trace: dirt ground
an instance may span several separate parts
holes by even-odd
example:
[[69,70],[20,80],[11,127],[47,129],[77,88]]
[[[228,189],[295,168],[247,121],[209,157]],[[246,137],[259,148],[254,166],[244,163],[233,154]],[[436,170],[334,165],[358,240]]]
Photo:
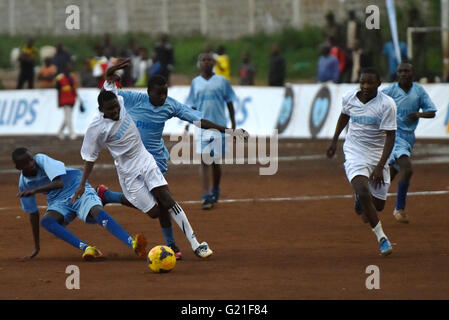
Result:
[[[259,176],[259,165],[225,165],[223,169],[221,202],[211,211],[201,211],[199,201],[202,196],[197,165],[170,165],[167,177],[172,194],[186,212],[199,240],[208,242],[215,254],[204,262],[195,256],[180,229],[174,224],[175,238],[184,255],[170,274],[152,274],[144,260],[139,260],[132,251],[101,227],[75,220],[68,228],[83,240],[98,247],[107,256],[105,261],[89,263],[81,261],[81,252],[58,239],[41,227],[41,251],[37,257],[25,263],[17,260],[33,250],[32,236],[27,214],[21,211],[17,193],[18,174],[9,158],[14,147],[23,146],[65,162],[67,166],[79,166],[83,164],[79,154],[82,140],[61,142],[53,137],[2,137],[0,149],[0,299],[69,299],[172,300],[176,299],[211,300],[253,299],[258,300],[345,299],[449,299],[449,193],[449,147],[447,141],[418,141],[415,148],[414,172],[406,209],[412,221],[407,225],[395,222],[392,213],[396,197],[389,196],[385,209],[380,215],[384,230],[394,245],[394,253],[387,257],[380,256],[377,241],[372,231],[353,211],[352,191],[344,173],[341,145],[337,159],[328,160],[323,157],[328,141],[283,140],[280,144],[278,173],[271,176]],[[133,209],[120,206],[106,206],[106,210],[131,234],[142,232],[147,236],[149,248],[164,242],[158,222]],[[115,190],[120,190],[109,152],[104,151],[98,162],[109,166],[97,166],[90,180],[92,185],[103,183]],[[80,268],[80,290],[66,289],[66,267],[74,264]],[[365,283],[369,275],[365,272],[370,265],[378,266],[380,273],[380,289],[367,290]],[[38,195],[38,204],[45,205],[44,197]],[[396,180],[389,190],[393,193],[397,191]],[[415,193],[425,191],[443,191],[439,193]]]

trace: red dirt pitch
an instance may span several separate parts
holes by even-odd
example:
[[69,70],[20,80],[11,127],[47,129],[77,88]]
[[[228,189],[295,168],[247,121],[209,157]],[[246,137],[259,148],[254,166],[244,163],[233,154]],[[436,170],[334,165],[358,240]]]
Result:
[[[187,213],[199,241],[207,241],[215,254],[204,262],[195,256],[180,229],[174,224],[175,238],[185,257],[169,274],[152,274],[143,260],[139,260],[130,249],[99,226],[85,224],[77,219],[67,227],[84,241],[97,246],[107,256],[105,261],[89,263],[81,261],[81,252],[58,239],[41,227],[41,252],[32,261],[22,262],[17,260],[34,250],[28,214],[22,212],[16,194],[19,175],[9,157],[14,147],[25,146],[35,153],[40,152],[65,162],[67,166],[79,166],[83,164],[79,154],[82,140],[61,142],[53,137],[2,137],[0,161],[0,299],[152,299],[171,300],[175,299],[214,300],[243,299],[295,300],[306,299],[449,299],[449,193],[449,149],[447,141],[417,141],[414,155],[414,172],[406,209],[412,221],[407,225],[396,222],[392,215],[395,197],[389,196],[385,209],[380,215],[384,230],[394,245],[393,255],[381,258],[374,234],[353,211],[352,191],[343,170],[343,156],[340,142],[337,159],[329,160],[323,157],[329,141],[281,140],[279,146],[279,168],[277,174],[270,176],[259,176],[260,165],[224,165],[223,170],[221,202],[211,211],[202,211],[198,202],[201,196],[198,165],[170,165],[167,179],[173,195]],[[120,206],[106,206],[106,210],[131,234],[142,232],[146,235],[150,248],[164,242],[158,222],[133,209]],[[109,152],[104,151],[90,180],[92,185],[104,183],[114,190],[120,190]],[[74,264],[80,268],[80,290],[66,289],[66,267]],[[372,264],[380,269],[380,289],[368,290],[366,268]],[[436,194],[413,194],[422,191],[443,191]],[[43,196],[37,196],[39,205],[46,205]],[[396,179],[389,192],[397,192]],[[248,199],[243,201],[224,201],[230,199]]]

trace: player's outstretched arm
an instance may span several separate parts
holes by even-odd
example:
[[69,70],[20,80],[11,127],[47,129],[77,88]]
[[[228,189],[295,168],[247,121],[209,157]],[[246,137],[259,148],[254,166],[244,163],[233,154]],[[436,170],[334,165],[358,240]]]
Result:
[[82,177],[80,183],[71,200],[72,204],[73,203],[83,195],[85,190],[85,185],[93,169],[95,162],[85,161],[85,164]]
[[343,113],[341,113],[338,120],[333,138],[331,143],[326,152],[328,158],[332,158],[335,154],[337,146],[338,139],[341,133],[348,123],[350,118],[349,116]]
[[33,189],[25,190],[21,191],[16,195],[19,197],[28,197],[36,194],[37,193],[42,193],[51,191],[57,189],[63,188],[64,184],[61,178],[62,177],[57,177],[54,179],[49,184]]
[[26,256],[21,258],[20,261],[25,261],[29,260],[33,258],[38,254],[40,250],[39,229],[40,228],[39,223],[40,222],[39,211],[35,211],[37,212],[31,213],[29,215],[29,219],[32,231],[34,242],[34,249],[30,254]]
[[249,136],[248,132],[245,130],[241,128],[234,130],[224,127],[213,122],[205,119],[200,119],[202,120],[198,123],[199,122],[194,122],[194,125],[203,129],[213,129],[217,130],[222,133],[226,133],[227,130],[231,130],[233,131],[233,135],[242,139],[247,140]]
[[420,118],[434,118],[436,114],[435,111],[427,111],[425,112],[415,112],[408,114],[408,118],[413,121],[415,121],[419,119]]

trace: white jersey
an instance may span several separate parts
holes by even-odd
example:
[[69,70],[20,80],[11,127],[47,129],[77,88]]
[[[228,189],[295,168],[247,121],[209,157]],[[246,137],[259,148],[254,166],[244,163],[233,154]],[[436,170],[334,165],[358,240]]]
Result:
[[346,161],[376,165],[381,158],[384,147],[386,134],[385,131],[396,130],[396,105],[393,99],[385,94],[378,91],[377,96],[365,104],[360,101],[356,95],[359,90],[346,94],[343,98],[343,106],[342,113],[348,115],[350,118],[348,131],[343,148]]
[[119,178],[126,182],[132,180],[139,175],[148,170],[152,170],[157,165],[152,155],[148,152],[144,146],[137,128],[134,122],[127,113],[124,104],[123,96],[117,95],[120,106],[120,115],[117,121],[105,118],[103,113],[99,112],[90,123],[86,132],[81,150],[81,155],[83,160],[92,162],[96,161],[101,150],[107,147],[113,157]]

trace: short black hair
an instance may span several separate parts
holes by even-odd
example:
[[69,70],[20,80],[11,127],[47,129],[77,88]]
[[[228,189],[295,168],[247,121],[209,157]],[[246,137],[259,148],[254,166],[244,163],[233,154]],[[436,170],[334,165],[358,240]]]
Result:
[[22,160],[29,150],[27,148],[23,147],[18,147],[20,148],[16,148],[12,153],[12,160],[15,162]]
[[111,100],[115,99],[118,97],[111,91],[109,91],[102,89],[99,94],[97,99],[99,107],[102,108],[104,103]]
[[366,67],[361,70],[360,75],[365,74],[371,74],[375,75],[378,81],[381,81],[379,72],[374,68],[372,67]]
[[152,75],[149,79],[147,84],[148,88],[148,90],[152,90],[156,85],[159,86],[163,86],[167,84],[167,81],[165,77],[161,75]]

